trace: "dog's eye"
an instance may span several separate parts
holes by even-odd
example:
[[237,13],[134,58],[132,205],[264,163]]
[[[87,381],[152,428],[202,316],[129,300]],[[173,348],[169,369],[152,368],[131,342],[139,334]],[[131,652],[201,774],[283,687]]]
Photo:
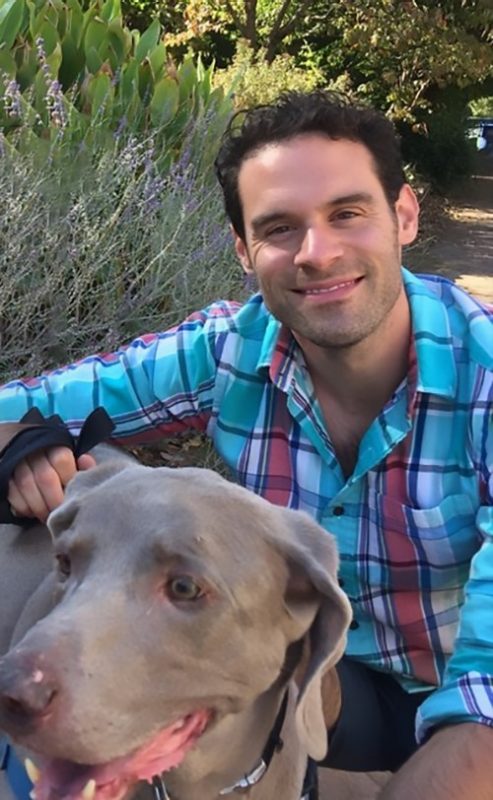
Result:
[[203,592],[201,588],[192,577],[185,575],[181,576],[177,576],[170,579],[167,585],[167,590],[169,597],[173,600],[181,600],[188,601],[195,600],[202,596]]
[[55,557],[59,577],[63,580],[67,579],[71,573],[71,563],[70,559],[68,555],[63,553],[57,553]]

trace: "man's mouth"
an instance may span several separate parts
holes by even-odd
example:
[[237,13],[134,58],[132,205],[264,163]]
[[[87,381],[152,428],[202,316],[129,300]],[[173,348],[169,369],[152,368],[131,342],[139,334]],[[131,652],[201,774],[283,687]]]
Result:
[[364,278],[361,277],[357,278],[335,282],[330,284],[301,288],[294,291],[305,296],[311,296],[326,295],[342,293],[347,290],[349,290],[356,286]]
[[47,760],[38,768],[30,759],[26,760],[26,769],[34,787],[31,797],[35,800],[122,800],[133,785],[139,781],[151,782],[153,777],[178,766],[203,733],[212,717],[211,710],[201,709],[177,720],[157,733],[145,744],[126,756],[117,758],[104,764],[86,765],[59,759]]

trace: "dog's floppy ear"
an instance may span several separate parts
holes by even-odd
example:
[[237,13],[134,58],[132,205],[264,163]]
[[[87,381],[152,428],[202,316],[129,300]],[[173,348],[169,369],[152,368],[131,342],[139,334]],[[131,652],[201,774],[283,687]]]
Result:
[[104,483],[125,469],[135,465],[133,461],[124,459],[120,459],[113,461],[108,461],[84,471],[79,471],[67,486],[63,503],[50,514],[47,521],[47,525],[53,537],[60,535],[73,521],[80,506],[81,501],[86,493]]
[[301,636],[306,637],[305,646],[309,653],[304,673],[301,678],[295,717],[299,737],[308,754],[315,760],[321,760],[325,755],[327,747],[327,732],[323,714],[322,691],[322,677],[343,655],[346,644],[346,636],[352,613],[349,601],[338,585],[337,574],[339,561],[335,539],[304,512],[280,510],[284,517],[284,535],[275,534],[277,549],[282,551],[287,561],[290,573],[285,598],[286,608],[291,619],[302,626]]

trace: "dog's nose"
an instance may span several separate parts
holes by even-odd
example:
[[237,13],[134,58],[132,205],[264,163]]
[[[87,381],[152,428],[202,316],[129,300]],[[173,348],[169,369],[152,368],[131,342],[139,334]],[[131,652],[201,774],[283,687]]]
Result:
[[31,725],[37,721],[51,709],[57,693],[55,678],[31,659],[13,659],[9,657],[0,660],[0,727],[22,727]]

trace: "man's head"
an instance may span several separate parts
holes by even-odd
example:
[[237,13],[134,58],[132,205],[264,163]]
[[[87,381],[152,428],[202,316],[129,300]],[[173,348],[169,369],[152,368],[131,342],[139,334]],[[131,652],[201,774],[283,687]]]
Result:
[[274,105],[247,111],[241,128],[229,130],[217,160],[218,175],[223,185],[227,210],[232,221],[236,252],[246,274],[254,274],[268,309],[293,332],[306,354],[309,346],[328,348],[352,347],[377,332],[391,338],[404,318],[406,305],[400,268],[402,246],[412,242],[417,232],[418,206],[413,192],[405,181],[397,141],[391,124],[374,110],[352,106],[331,93],[284,94]]
[[216,174],[223,191],[226,212],[236,233],[245,240],[245,229],[242,205],[238,185],[238,175],[243,162],[264,146],[290,140],[303,134],[318,133],[335,140],[346,140],[362,143],[371,154],[376,174],[380,181],[389,205],[394,204],[405,181],[399,142],[392,123],[379,112],[369,107],[352,104],[340,94],[326,91],[315,91],[310,93],[292,92],[283,93],[274,103],[238,112],[232,120],[225,134],[215,163]]

